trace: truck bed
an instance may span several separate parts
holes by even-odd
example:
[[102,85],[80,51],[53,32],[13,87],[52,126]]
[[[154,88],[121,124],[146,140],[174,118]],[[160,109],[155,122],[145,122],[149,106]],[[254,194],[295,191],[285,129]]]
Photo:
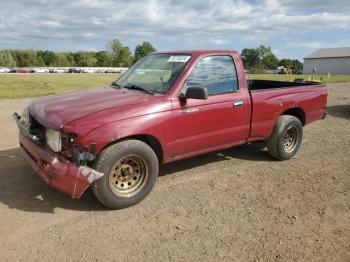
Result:
[[249,91],[261,90],[266,89],[273,89],[280,88],[295,87],[313,85],[319,85],[319,83],[315,82],[309,82],[305,81],[295,82],[283,81],[263,80],[247,79]]
[[261,80],[248,80],[249,90],[251,98],[251,131],[248,141],[265,140],[269,137],[276,121],[279,116],[288,112],[292,115],[298,115],[303,125],[325,117],[325,109],[327,101],[327,87],[323,84],[312,82],[292,82]]

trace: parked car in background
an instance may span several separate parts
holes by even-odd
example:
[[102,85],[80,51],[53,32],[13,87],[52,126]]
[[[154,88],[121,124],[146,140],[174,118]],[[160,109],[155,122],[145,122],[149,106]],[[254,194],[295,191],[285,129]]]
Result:
[[17,68],[16,71],[16,73],[28,73],[32,72],[32,69],[26,68]]
[[98,68],[100,69],[96,69],[95,73],[105,73],[105,70],[103,69]]
[[84,73],[95,73],[95,70],[92,68],[82,68],[81,72]]
[[68,73],[69,71],[69,69],[67,68],[50,68],[49,71],[51,73]]
[[9,73],[10,71],[10,69],[5,67],[0,67],[0,73]]
[[49,69],[45,68],[33,68],[31,71],[31,73],[49,73]]
[[111,69],[107,69],[103,71],[105,72],[103,73],[115,73],[117,72]]
[[80,68],[70,68],[68,72],[71,73],[81,73],[82,71],[82,69]]
[[303,72],[302,70],[292,70],[292,74],[300,75],[304,73]]
[[9,73],[16,73],[17,69],[18,68],[13,67],[11,68],[9,68]]
[[278,72],[278,70],[266,70],[266,73],[269,74],[277,74]]

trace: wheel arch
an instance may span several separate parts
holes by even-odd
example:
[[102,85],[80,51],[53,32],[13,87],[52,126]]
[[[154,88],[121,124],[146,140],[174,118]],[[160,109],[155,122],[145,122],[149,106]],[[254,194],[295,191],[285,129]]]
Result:
[[143,142],[150,146],[155,153],[158,159],[159,163],[163,163],[164,157],[164,153],[161,144],[157,138],[152,135],[146,134],[136,134],[138,135],[134,135],[126,136],[107,144],[102,148],[101,148],[100,152],[112,145],[118,143],[122,141],[129,140],[138,140]]
[[290,108],[282,113],[281,115],[290,115],[295,117],[299,119],[303,127],[306,123],[306,118],[305,113],[303,109],[299,107],[292,107],[294,108]]

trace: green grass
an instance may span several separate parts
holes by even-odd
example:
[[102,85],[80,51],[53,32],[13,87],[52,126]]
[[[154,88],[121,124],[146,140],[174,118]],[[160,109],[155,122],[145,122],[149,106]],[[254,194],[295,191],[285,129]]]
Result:
[[[248,78],[251,79],[272,80],[287,81],[291,81],[298,78],[302,78],[306,80],[312,79],[311,78],[311,76],[307,75],[288,75],[268,74],[248,74]],[[322,76],[322,82],[327,83],[343,82],[347,82],[350,81],[350,75],[331,75],[329,79],[327,75],[315,75],[315,80],[320,80]]]
[[99,87],[110,84],[120,76],[117,74],[0,74],[0,98],[26,98],[43,96],[88,88]]
[[[88,88],[99,87],[110,84],[120,76],[116,74],[0,74],[0,98],[26,98],[43,96]],[[285,80],[290,81],[296,78],[303,78],[308,80],[309,75],[287,75],[259,74],[250,74],[247,76],[251,79],[280,80]],[[338,82],[345,82],[350,81],[350,75],[334,75],[329,78],[326,76],[315,76],[315,79],[318,80],[323,77],[323,82],[329,83]]]

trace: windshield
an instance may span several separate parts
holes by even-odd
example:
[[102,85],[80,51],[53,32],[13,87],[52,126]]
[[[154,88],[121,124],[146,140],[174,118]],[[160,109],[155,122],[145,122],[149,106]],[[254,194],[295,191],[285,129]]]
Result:
[[187,65],[192,55],[184,54],[153,54],[143,58],[139,61],[115,83],[117,86],[130,89],[145,90],[150,92],[148,93],[159,93],[163,94],[167,92]]

